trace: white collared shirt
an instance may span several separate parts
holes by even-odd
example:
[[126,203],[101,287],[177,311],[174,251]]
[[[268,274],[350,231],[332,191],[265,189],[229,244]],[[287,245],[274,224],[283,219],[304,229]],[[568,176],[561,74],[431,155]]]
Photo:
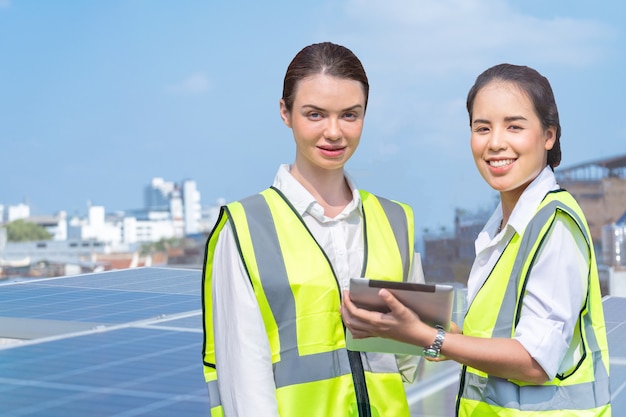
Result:
[[[587,260],[587,248],[583,235],[572,220],[558,217],[541,248],[528,280],[520,320],[517,326],[514,338],[520,342],[551,379],[558,373],[568,369],[573,364],[562,362],[566,355],[586,292],[589,267]],[[502,217],[502,208],[500,203],[475,241],[476,256],[468,281],[468,306],[475,297],[515,232],[523,231],[535,213],[537,208],[547,193],[559,188],[552,170],[547,166],[525,190],[516,205],[506,225],[501,232],[497,233]],[[494,277],[500,279],[508,279],[508,277]]]
[[[278,416],[275,387],[269,342],[256,298],[236,246],[231,227],[224,227],[220,233],[215,250],[213,272],[213,309],[216,359],[219,390],[226,417]],[[360,277],[363,261],[363,246],[362,214],[360,194],[349,176],[345,174],[354,198],[336,218],[325,217],[323,208],[313,197],[289,172],[289,165],[285,164],[280,166],[273,185],[282,192],[294,207],[327,255],[343,288],[347,288],[350,277]],[[415,376],[417,361],[415,357],[398,357],[398,364],[406,380],[412,380]],[[424,282],[419,254],[415,253],[411,281]],[[362,354],[370,363],[377,361],[381,354]]]

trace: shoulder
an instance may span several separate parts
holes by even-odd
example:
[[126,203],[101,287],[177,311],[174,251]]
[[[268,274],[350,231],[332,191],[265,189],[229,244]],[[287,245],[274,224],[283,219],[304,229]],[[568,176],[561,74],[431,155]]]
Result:
[[543,208],[548,210],[556,212],[556,220],[568,224],[571,229],[576,229],[584,235],[586,235],[587,223],[585,216],[579,204],[571,194],[565,190],[560,189],[551,192],[547,194],[538,211]]
[[359,189],[358,191],[361,197],[362,201],[364,201],[368,199],[371,200],[377,200],[382,203],[383,202],[401,205],[404,206],[409,206],[408,204],[397,200],[386,197],[381,196],[364,190]]

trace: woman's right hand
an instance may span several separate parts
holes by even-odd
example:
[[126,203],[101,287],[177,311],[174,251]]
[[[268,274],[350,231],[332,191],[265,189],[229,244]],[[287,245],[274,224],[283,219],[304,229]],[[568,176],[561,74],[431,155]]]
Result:
[[380,289],[379,294],[390,308],[390,312],[384,313],[358,308],[350,299],[348,290],[344,292],[341,311],[345,325],[350,329],[352,336],[356,339],[370,337],[381,337],[393,339],[423,347],[432,334],[433,341],[436,330],[421,321],[417,314],[405,306],[386,289]]

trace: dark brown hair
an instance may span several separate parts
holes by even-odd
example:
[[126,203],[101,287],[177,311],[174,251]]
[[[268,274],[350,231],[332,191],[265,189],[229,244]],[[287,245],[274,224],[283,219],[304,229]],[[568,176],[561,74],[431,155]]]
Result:
[[500,81],[513,83],[526,93],[533,105],[535,112],[540,120],[544,129],[552,126],[556,128],[556,139],[552,148],[548,151],[547,164],[553,169],[559,165],[561,160],[561,150],[560,143],[561,129],[557,107],[552,89],[548,80],[535,70],[529,67],[503,63],[489,68],[479,75],[468,93],[466,104],[471,126],[473,113],[473,103],[478,92],[491,81]]
[[284,78],[283,91],[282,98],[288,111],[292,110],[298,83],[302,79],[318,74],[324,74],[332,76],[354,80],[360,82],[363,88],[365,99],[365,109],[367,106],[369,87],[368,80],[364,69],[361,62],[352,51],[345,47],[329,42],[324,42],[307,46],[297,53],[289,65]]

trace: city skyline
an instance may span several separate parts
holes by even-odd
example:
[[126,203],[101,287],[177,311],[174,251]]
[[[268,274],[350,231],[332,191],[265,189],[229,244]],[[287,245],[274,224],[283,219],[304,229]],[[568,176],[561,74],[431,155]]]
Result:
[[228,3],[189,1],[173,3],[115,0],[104,2],[32,2],[0,0],[0,115],[0,153],[4,157],[0,167],[0,204],[15,205],[27,199],[35,214],[85,212],[87,201],[114,211],[142,207],[142,187],[153,177],[196,180],[205,205],[223,197],[228,203],[269,187],[279,164],[293,162],[294,146],[290,131],[279,121],[278,106],[284,72],[294,54],[306,44],[328,40],[348,46],[362,59],[370,82],[370,96],[361,145],[346,168],[360,188],[410,204],[416,213],[416,230],[451,227],[455,208],[477,210],[491,204],[495,195],[476,171],[470,151],[465,96],[476,76],[487,67],[502,62],[530,65],[548,77],[554,89],[561,118],[564,167],[626,153],[626,129],[620,124],[626,85],[622,75],[626,57],[626,3],[614,0],[597,5],[581,0],[532,0],[412,1],[341,0],[317,3],[259,2]]

